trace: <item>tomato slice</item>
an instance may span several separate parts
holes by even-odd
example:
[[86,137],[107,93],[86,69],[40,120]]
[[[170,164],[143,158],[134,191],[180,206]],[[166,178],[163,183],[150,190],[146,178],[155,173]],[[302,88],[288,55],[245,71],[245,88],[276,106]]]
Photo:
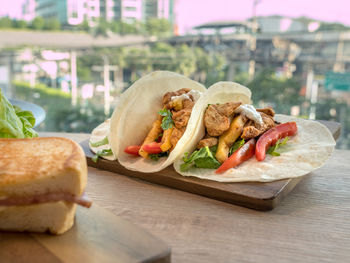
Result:
[[133,145],[131,146],[127,146],[124,150],[124,152],[130,154],[138,156],[140,154],[138,153],[141,147],[142,146],[137,145]]
[[230,156],[215,172],[216,174],[222,173],[229,169],[237,166],[251,158],[254,154],[255,150],[255,140],[256,139],[252,138]]
[[146,152],[150,154],[154,154],[161,153],[162,151],[161,147],[160,147],[162,143],[160,142],[161,143],[155,142],[151,142],[153,143],[146,144],[142,146],[142,149]]
[[269,147],[275,144],[280,139],[284,138],[288,136],[294,136],[297,132],[297,127],[296,122],[288,122],[276,126],[272,128],[263,134],[258,140],[256,145],[255,154],[256,158],[259,162],[264,160],[266,156],[266,152]]

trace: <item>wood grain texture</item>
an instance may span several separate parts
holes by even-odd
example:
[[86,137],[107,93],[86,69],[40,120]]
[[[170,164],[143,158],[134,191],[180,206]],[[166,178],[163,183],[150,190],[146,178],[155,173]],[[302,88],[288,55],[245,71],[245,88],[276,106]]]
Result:
[[163,242],[136,226],[116,216],[97,205],[94,205],[89,209],[78,207],[74,227],[63,235],[56,236],[44,234],[24,233],[0,233],[0,262],[73,262],[83,262],[87,263],[112,262],[120,263],[129,262],[152,262],[156,263],[165,262],[170,262],[170,248]]
[[[276,207],[291,190],[297,185],[301,178],[288,179],[265,183],[254,182],[240,183],[224,183],[201,179],[193,177],[186,177],[179,175],[171,165],[164,170],[154,173],[146,173],[131,171],[120,165],[119,162],[106,160],[101,158],[96,164],[90,159],[95,155],[89,150],[88,139],[80,143],[87,157],[87,161],[89,166],[125,175],[134,177],[154,183],[163,185],[188,192],[201,195],[218,200],[258,210],[270,210]],[[326,121],[321,122],[327,126],[336,139],[339,136],[341,127],[339,123]]]
[[[89,168],[89,179],[87,192],[94,202],[113,212],[121,217],[141,226],[163,240],[172,247],[172,262],[177,263],[187,262],[194,263],[213,262],[217,263],[236,262],[350,262],[350,161],[350,151],[336,150],[331,157],[323,167],[304,177],[282,203],[272,211],[264,212],[252,210],[170,188],[153,184],[134,178],[92,168]],[[42,135],[69,137],[79,142],[89,138],[88,134],[75,135],[56,133],[46,134]]]
[[93,168],[89,168],[89,178],[88,193],[96,202],[120,216],[140,225],[165,241],[172,247],[172,256],[173,262],[346,262],[350,260],[350,221],[350,163],[350,151],[342,151],[336,150],[331,159],[320,169],[303,178],[300,182],[284,201],[272,211],[262,212],[240,207],[181,191],[145,182],[134,178],[100,170]]

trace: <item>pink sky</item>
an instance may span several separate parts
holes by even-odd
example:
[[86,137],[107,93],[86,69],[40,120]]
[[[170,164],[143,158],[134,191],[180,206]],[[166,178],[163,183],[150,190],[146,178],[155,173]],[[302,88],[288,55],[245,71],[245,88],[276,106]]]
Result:
[[[183,32],[198,24],[220,20],[244,20],[252,16],[252,12],[253,0],[177,0],[177,5],[176,10],[179,29]],[[305,16],[316,19],[333,22],[339,22],[350,25],[350,0],[263,0],[257,5],[256,12],[257,16],[266,15],[281,15],[294,17]]]
[[[251,17],[253,0],[177,0],[176,10],[177,22],[180,32],[184,32],[194,26],[203,23],[221,20],[242,20]],[[350,0],[262,0],[257,7],[257,15],[282,15],[294,17],[303,16],[311,17],[311,18],[333,22],[339,22],[350,25]],[[24,0],[0,0],[0,16],[8,14],[12,17],[19,17],[21,10],[21,5]]]

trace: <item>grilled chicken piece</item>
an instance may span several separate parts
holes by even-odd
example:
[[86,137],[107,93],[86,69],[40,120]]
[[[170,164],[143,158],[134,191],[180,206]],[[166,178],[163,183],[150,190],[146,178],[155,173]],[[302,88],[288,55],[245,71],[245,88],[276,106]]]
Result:
[[[191,90],[187,88],[184,88],[174,92],[168,92],[163,96],[163,100],[162,101],[164,106],[168,109],[172,109],[171,97],[176,96],[180,96],[180,95],[188,93]],[[191,99],[193,99],[192,97]]]
[[208,137],[210,138],[205,138],[200,141],[197,146],[197,149],[199,149],[207,146],[210,147],[214,146],[218,144],[218,139],[214,137]]
[[192,108],[186,108],[179,111],[173,111],[172,114],[172,118],[175,124],[175,127],[179,129],[183,128],[181,127],[186,127],[189,119],[191,115]]
[[228,102],[223,104],[213,105],[218,112],[223,115],[227,117],[228,117],[232,115],[235,109],[241,105],[241,102]]
[[267,107],[265,108],[259,109],[255,109],[259,112],[262,112],[272,117],[276,114],[275,113],[273,109],[271,108],[273,107]]
[[248,126],[244,128],[241,137],[242,138],[245,140],[259,136],[259,135],[263,132],[259,130],[253,126]]
[[204,124],[209,135],[215,137],[219,136],[224,132],[229,129],[230,125],[230,123],[229,118],[223,115],[218,112],[214,105],[209,105],[205,113],[204,120]]
[[183,109],[192,109],[195,103],[194,102],[192,98],[192,95],[190,95],[190,98],[192,99],[184,99],[182,102]]
[[265,114],[264,112],[259,112],[261,116],[264,123],[263,125],[256,124],[255,122],[251,121],[248,122],[245,126],[242,133],[241,138],[248,140],[248,139],[256,137],[260,135],[271,128],[275,126],[275,123],[273,119],[270,115]]
[[260,114],[263,120],[265,128],[265,131],[275,126],[275,122],[271,115],[266,114],[262,112],[260,112]]
[[177,143],[180,139],[184,133],[186,129],[185,127],[184,127],[180,129],[179,129],[175,127],[173,130],[173,131],[170,138],[170,142],[172,146],[172,149],[174,149]]

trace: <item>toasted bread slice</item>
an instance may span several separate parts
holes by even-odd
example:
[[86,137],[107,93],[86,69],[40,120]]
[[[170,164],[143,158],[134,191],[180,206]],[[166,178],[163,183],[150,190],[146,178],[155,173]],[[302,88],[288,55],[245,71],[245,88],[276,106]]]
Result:
[[0,139],[0,199],[12,197],[23,197],[57,192],[80,196],[84,191],[87,181],[87,167],[84,152],[78,144],[66,138],[50,137],[41,137],[43,138],[21,139]]
[[52,234],[61,234],[70,229],[73,225],[76,208],[77,204],[61,201],[55,202],[22,206],[0,207],[0,229],[7,231],[14,231],[43,232],[48,232]]

